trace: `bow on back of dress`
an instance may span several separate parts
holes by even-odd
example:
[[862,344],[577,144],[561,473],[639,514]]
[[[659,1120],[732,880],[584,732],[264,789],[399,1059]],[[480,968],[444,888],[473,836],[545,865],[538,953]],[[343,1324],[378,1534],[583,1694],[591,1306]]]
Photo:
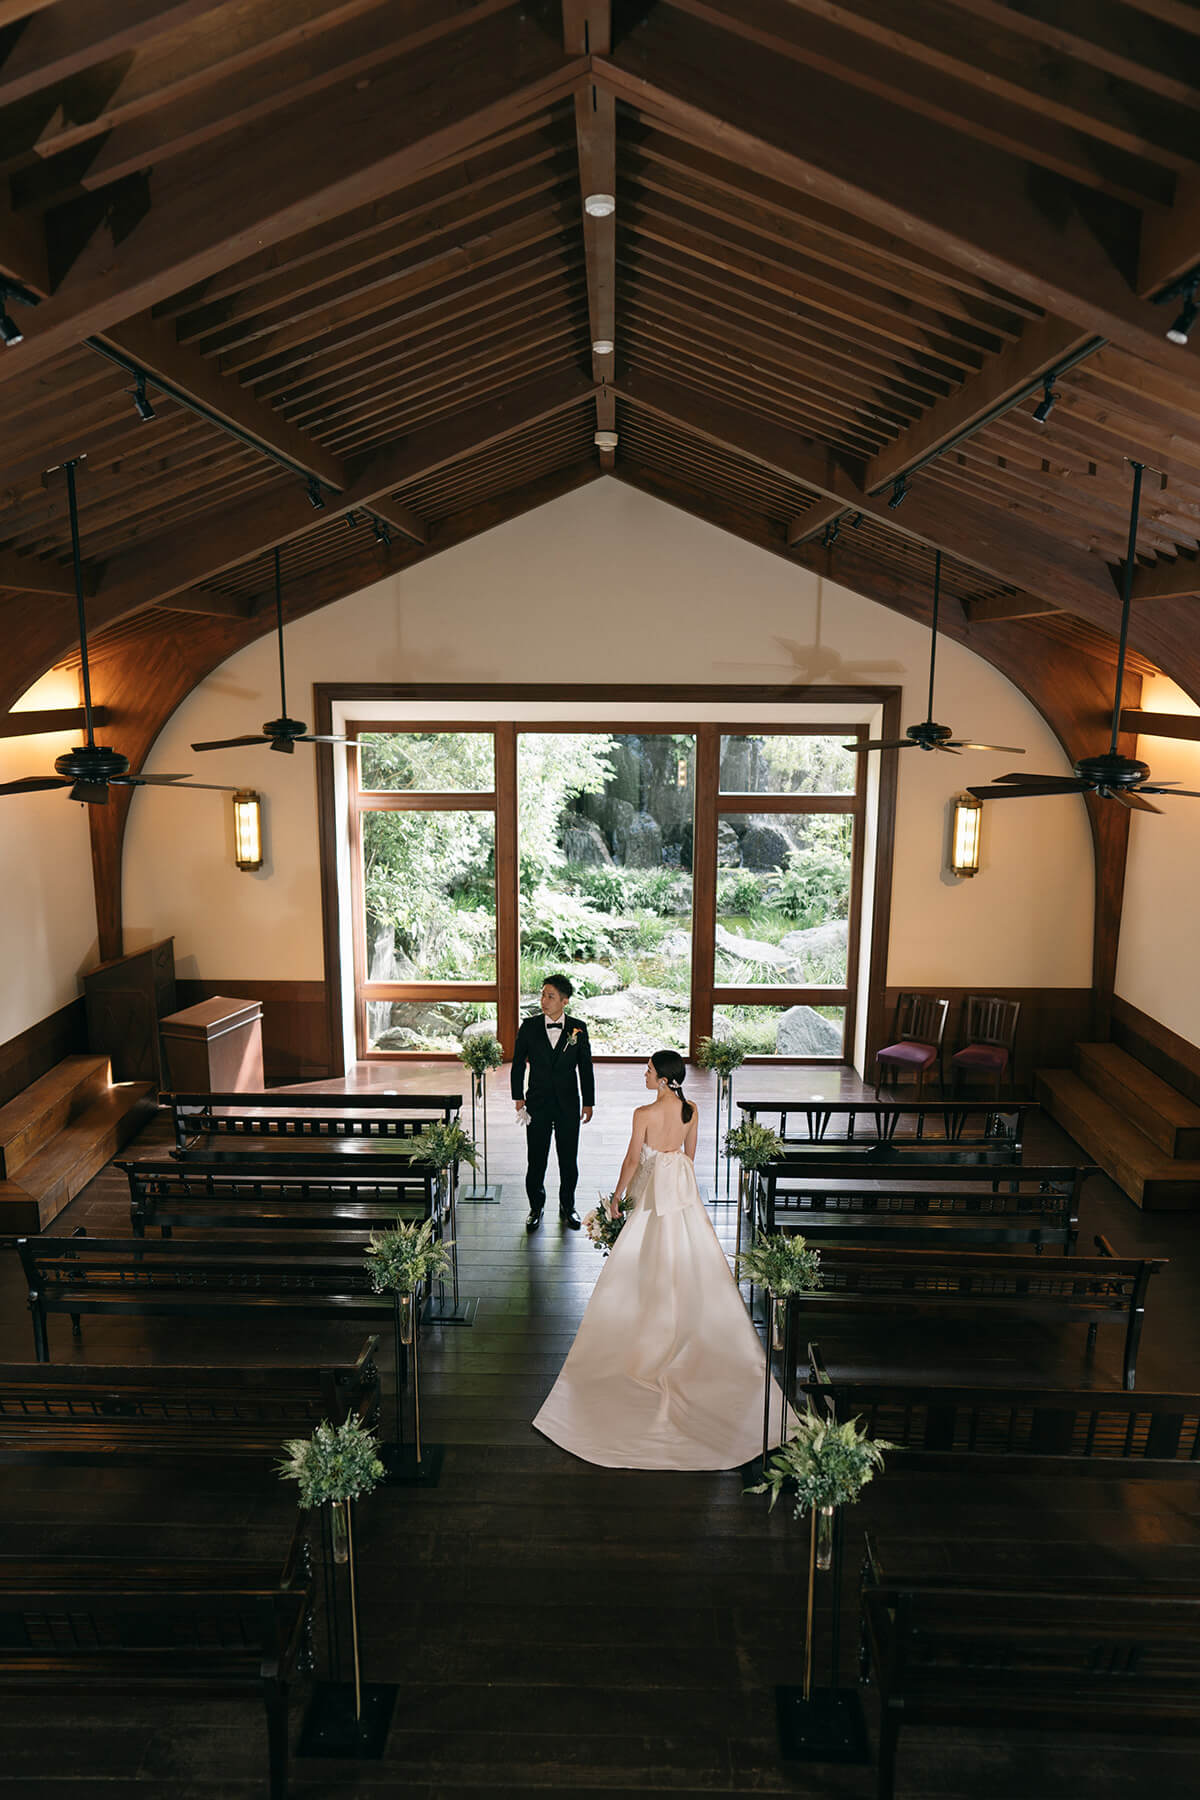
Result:
[[646,1200],[647,1210],[660,1217],[680,1212],[691,1204],[696,1194],[694,1170],[682,1147],[674,1151],[658,1151],[649,1146],[643,1146],[643,1152],[653,1159],[654,1164]]

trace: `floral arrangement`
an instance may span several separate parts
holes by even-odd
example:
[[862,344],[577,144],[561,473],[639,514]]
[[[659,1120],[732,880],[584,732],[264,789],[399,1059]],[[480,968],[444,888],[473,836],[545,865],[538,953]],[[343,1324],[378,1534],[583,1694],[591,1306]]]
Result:
[[352,1417],[337,1427],[322,1422],[309,1439],[286,1440],[283,1447],[288,1456],[276,1466],[281,1478],[298,1481],[302,1508],[311,1509],[330,1503],[341,1503],[371,1492],[383,1478],[385,1470],[376,1453],[376,1443],[373,1434]]
[[373,1289],[377,1294],[390,1291],[408,1295],[427,1280],[449,1272],[452,1267],[448,1244],[433,1239],[433,1220],[406,1224],[398,1220],[393,1229],[371,1234],[365,1258]]
[[435,1121],[424,1126],[414,1143],[413,1157],[415,1161],[429,1164],[442,1171],[457,1162],[465,1162],[473,1168],[477,1167],[477,1149],[474,1141],[458,1122]]
[[482,1077],[487,1071],[501,1066],[504,1059],[501,1045],[494,1034],[480,1032],[464,1038],[460,1050],[460,1059],[476,1077]]
[[746,1492],[757,1493],[771,1491],[771,1510],[785,1487],[794,1488],[794,1518],[811,1509],[830,1508],[852,1503],[883,1463],[883,1452],[896,1447],[885,1439],[870,1439],[854,1419],[840,1424],[816,1415],[810,1406],[799,1422],[797,1431],[780,1447],[766,1467],[764,1481]]
[[600,1196],[600,1205],[584,1216],[583,1225],[589,1238],[606,1255],[615,1243],[633,1203],[627,1194],[619,1199],[612,1195]]
[[735,1157],[745,1169],[758,1169],[782,1156],[784,1149],[783,1139],[774,1131],[751,1118],[744,1118],[741,1123],[725,1135],[725,1155]]
[[776,1299],[821,1287],[820,1250],[809,1247],[802,1235],[761,1235],[738,1257],[738,1279],[748,1280],[755,1286],[764,1288]]
[[696,1065],[702,1070],[715,1072],[722,1081],[728,1080],[745,1059],[745,1050],[738,1040],[719,1040],[706,1035],[699,1040],[695,1060]]

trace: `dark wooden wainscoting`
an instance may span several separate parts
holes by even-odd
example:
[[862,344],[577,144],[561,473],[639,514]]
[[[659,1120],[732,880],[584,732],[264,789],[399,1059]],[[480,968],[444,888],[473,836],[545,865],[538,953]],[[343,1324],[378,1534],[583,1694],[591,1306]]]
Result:
[[1091,988],[1030,988],[982,985],[972,989],[930,985],[918,988],[888,986],[882,1016],[883,1037],[870,1043],[866,1072],[873,1081],[875,1051],[889,1038],[899,993],[914,991],[939,995],[950,1002],[944,1042],[947,1076],[951,1053],[961,1045],[966,1013],[966,999],[970,993],[995,994],[1021,1002],[1015,1057],[1015,1079],[1019,1091],[1029,1088],[1035,1067],[1072,1067],[1074,1045],[1090,1037],[1092,996]]
[[80,996],[0,1046],[0,1105],[5,1104],[69,1055],[85,1053],[88,1048],[85,1000]]
[[340,1072],[333,1064],[325,983],[318,981],[251,981],[219,978],[181,979],[177,980],[178,1004],[181,1009],[218,995],[239,999],[259,1000],[263,1008],[264,1077],[269,1084],[324,1079]]
[[1114,996],[1112,1008],[1111,1037],[1117,1045],[1196,1104],[1200,1104],[1200,1048],[1185,1039],[1120,997]]

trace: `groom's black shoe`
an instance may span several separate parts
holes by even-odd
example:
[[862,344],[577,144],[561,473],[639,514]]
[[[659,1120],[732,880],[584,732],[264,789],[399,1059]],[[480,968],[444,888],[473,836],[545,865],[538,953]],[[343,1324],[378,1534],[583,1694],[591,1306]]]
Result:
[[531,1209],[526,1221],[526,1229],[527,1233],[531,1233],[537,1230],[541,1223],[542,1217],[542,1212],[540,1209],[535,1211]]
[[577,1230],[581,1228],[581,1221],[577,1214],[572,1210],[570,1213],[560,1212],[560,1220],[563,1226],[572,1230]]

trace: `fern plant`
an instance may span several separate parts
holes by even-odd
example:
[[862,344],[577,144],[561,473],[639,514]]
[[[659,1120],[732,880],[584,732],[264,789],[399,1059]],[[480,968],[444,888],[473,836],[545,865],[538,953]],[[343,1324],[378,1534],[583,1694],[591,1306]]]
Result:
[[435,1121],[424,1126],[414,1143],[413,1160],[430,1165],[439,1170],[444,1170],[458,1162],[465,1162],[474,1169],[477,1165],[477,1148],[475,1142],[457,1121]]
[[745,1049],[737,1039],[723,1040],[707,1036],[699,1040],[695,1060],[696,1064],[700,1069],[716,1073],[720,1079],[727,1080],[745,1059]]
[[739,1161],[744,1169],[751,1170],[760,1168],[783,1155],[784,1147],[783,1140],[775,1131],[751,1118],[744,1118],[740,1124],[728,1132],[725,1139],[725,1153]]
[[371,1233],[365,1258],[373,1289],[376,1293],[395,1292],[403,1295],[410,1294],[425,1281],[450,1272],[452,1265],[448,1245],[433,1238],[433,1221],[405,1223],[398,1220],[393,1229]]
[[783,1298],[796,1293],[812,1291],[822,1286],[819,1250],[810,1247],[801,1235],[788,1236],[781,1234],[760,1236],[739,1255],[738,1262],[738,1278],[763,1288],[775,1298]]
[[353,1417],[336,1427],[325,1421],[317,1427],[311,1438],[287,1440],[282,1444],[287,1457],[276,1466],[281,1478],[297,1480],[301,1506],[307,1509],[353,1500],[372,1491],[384,1477],[384,1466],[377,1456],[374,1436]]
[[793,1512],[796,1519],[809,1510],[835,1507],[852,1503],[884,1462],[883,1452],[897,1447],[885,1439],[870,1439],[855,1418],[840,1424],[818,1416],[809,1406],[794,1432],[769,1461],[761,1484],[745,1490],[750,1493],[771,1492],[771,1510],[786,1488],[793,1489]]
[[460,1049],[460,1060],[477,1077],[484,1075],[487,1071],[501,1066],[504,1061],[502,1047],[493,1033],[476,1033],[464,1039]]

